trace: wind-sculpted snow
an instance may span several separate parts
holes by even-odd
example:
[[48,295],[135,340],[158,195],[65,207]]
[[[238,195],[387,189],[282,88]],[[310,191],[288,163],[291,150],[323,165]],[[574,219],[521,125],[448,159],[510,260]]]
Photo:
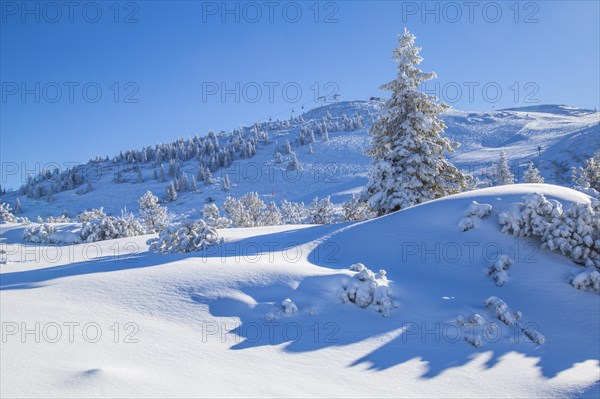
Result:
[[[371,220],[327,225],[293,225],[216,229],[222,243],[191,252],[150,253],[147,241],[155,242],[157,234],[74,245],[42,245],[23,242],[24,225],[3,223],[0,244],[0,313],[3,329],[1,373],[4,382],[0,387],[2,396],[80,397],[85,396],[293,396],[301,391],[312,397],[335,391],[341,396],[397,396],[401,386],[403,396],[446,396],[449,391],[458,396],[494,397],[501,393],[513,397],[577,396],[582,390],[593,394],[599,371],[600,306],[597,293],[590,292],[597,280],[596,274],[577,276],[587,269],[557,252],[541,248],[538,237],[504,234],[496,217],[533,191],[567,208],[573,202],[590,205],[591,199],[578,191],[545,184],[519,184],[472,191],[433,201]],[[456,223],[474,201],[492,206],[492,214],[478,219],[476,229],[458,232]],[[197,232],[213,229],[203,225],[169,236],[167,248],[198,248]],[[500,260],[502,255],[510,256],[510,281],[500,287],[481,271]],[[55,233],[74,226],[55,224]],[[340,291],[348,293],[348,303],[339,300]],[[486,307],[485,298],[497,297]]]

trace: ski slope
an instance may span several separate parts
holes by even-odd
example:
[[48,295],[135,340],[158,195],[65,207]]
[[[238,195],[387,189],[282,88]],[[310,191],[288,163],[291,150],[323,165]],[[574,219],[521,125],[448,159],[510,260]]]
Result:
[[[515,185],[480,189],[426,203],[372,220],[353,224],[301,225],[219,230],[226,243],[201,253],[161,255],[147,252],[146,236],[61,247],[26,244],[21,241],[23,226],[3,224],[0,240],[7,262],[0,267],[0,314],[3,330],[0,395],[4,397],[213,397],[236,396],[269,397],[287,396],[388,397],[599,397],[600,302],[597,294],[577,290],[566,281],[583,269],[560,254],[540,248],[536,239],[516,238],[500,233],[498,214],[529,192],[538,192],[565,203],[590,201],[587,195],[555,185]],[[356,279],[349,267],[359,261],[375,272],[385,268],[394,304],[390,317],[384,317],[372,306],[365,308],[340,301],[340,290]],[[511,309],[523,312],[518,326],[533,326],[546,338],[542,345],[535,344],[517,327],[507,327],[483,301],[492,296],[500,297]],[[467,318],[477,312],[491,330],[479,349],[464,340],[471,330],[457,323],[459,314]],[[467,232],[457,230],[458,222],[472,200],[493,205],[492,213]],[[483,271],[501,252],[514,259],[506,285],[498,287]],[[280,303],[288,298],[299,308],[296,313],[282,314]],[[39,322],[39,334],[22,332],[35,329]]]

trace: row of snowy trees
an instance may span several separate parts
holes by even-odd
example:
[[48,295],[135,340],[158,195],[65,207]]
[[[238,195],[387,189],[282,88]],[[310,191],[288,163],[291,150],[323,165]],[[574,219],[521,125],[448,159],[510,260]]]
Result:
[[562,204],[555,200],[550,200],[541,194],[533,193],[523,197],[523,202],[514,204],[506,211],[499,214],[499,222],[502,227],[502,231],[513,236],[536,236],[541,238],[544,247],[559,251],[573,260],[588,267],[594,267],[600,270],[600,200],[593,199],[590,203],[572,203],[568,209],[564,210]]

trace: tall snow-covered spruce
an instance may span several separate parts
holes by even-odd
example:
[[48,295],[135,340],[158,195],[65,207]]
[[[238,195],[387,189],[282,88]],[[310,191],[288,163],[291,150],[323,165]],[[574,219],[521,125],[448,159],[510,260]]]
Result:
[[444,152],[452,153],[458,144],[440,136],[446,126],[437,116],[449,108],[445,103],[437,104],[437,97],[418,91],[419,83],[436,78],[435,72],[425,73],[417,67],[423,61],[419,54],[420,48],[414,46],[415,36],[406,30],[399,38],[399,45],[393,52],[393,60],[399,63],[397,78],[380,88],[392,92],[380,119],[371,128],[370,133],[373,137],[371,149],[366,153],[372,157],[372,164],[368,183],[361,196],[375,212],[381,215],[402,209],[413,205],[459,192],[468,187],[471,177],[461,172],[444,157]]

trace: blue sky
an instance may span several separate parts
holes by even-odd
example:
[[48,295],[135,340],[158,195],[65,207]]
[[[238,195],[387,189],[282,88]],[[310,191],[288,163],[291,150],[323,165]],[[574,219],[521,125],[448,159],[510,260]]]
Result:
[[[62,2],[15,2],[3,0],[0,42],[1,101],[0,146],[2,187],[17,187],[26,171],[35,171],[44,165],[83,162],[96,155],[112,155],[121,150],[216,130],[226,130],[266,118],[283,118],[318,105],[317,96],[338,93],[341,101],[386,95],[378,87],[395,76],[395,64],[389,59],[398,35],[407,26],[417,37],[417,44],[423,48],[423,69],[437,71],[438,79],[423,88],[459,109],[486,110],[554,102],[590,108],[600,107],[599,1],[490,2],[412,2],[226,2],[119,2],[81,2],[71,10]],[[20,173],[11,175],[15,166]]]

